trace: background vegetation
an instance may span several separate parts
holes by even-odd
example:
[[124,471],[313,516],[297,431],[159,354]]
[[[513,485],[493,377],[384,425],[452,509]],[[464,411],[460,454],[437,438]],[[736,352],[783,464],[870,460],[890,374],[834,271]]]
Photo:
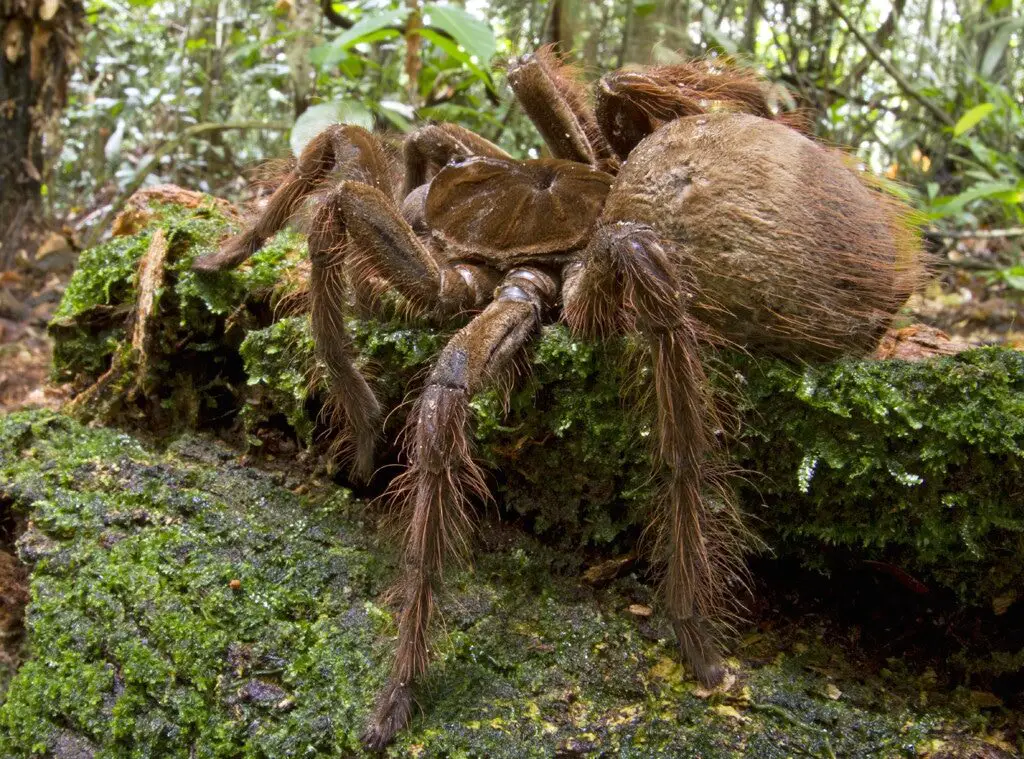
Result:
[[679,56],[734,55],[761,68],[793,91],[798,101],[814,113],[821,138],[853,147],[879,171],[908,183],[939,227],[1014,227],[1024,222],[1024,117],[1021,110],[1024,74],[1019,55],[1024,24],[1020,0],[781,0],[506,0],[423,3],[418,0],[369,0],[331,5],[329,14],[355,24],[347,30],[331,22],[315,0],[95,0],[86,6],[80,63],[72,77],[59,148],[53,146],[47,196],[52,214],[86,215],[83,227],[103,216],[104,205],[141,181],[169,181],[231,197],[244,187],[240,178],[262,159],[287,154],[290,126],[293,146],[321,121],[337,118],[401,132],[426,119],[459,121],[521,155],[540,144],[531,126],[513,103],[497,69],[500,60],[551,41],[574,54],[590,76],[629,63],[668,62]]

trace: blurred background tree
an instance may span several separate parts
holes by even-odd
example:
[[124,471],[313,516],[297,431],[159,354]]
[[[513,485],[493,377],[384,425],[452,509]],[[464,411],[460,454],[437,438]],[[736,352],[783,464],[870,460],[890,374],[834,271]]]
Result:
[[70,73],[78,61],[78,41],[85,8],[79,0],[0,0],[0,36],[3,42],[3,54],[0,58],[0,270],[8,263],[12,251],[34,241],[33,230],[40,226],[43,194],[43,176],[59,142],[61,109],[66,101]]

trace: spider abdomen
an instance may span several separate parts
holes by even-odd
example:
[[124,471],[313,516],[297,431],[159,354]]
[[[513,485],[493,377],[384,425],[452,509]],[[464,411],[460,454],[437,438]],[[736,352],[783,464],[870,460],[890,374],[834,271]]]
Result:
[[865,182],[843,154],[821,146],[782,124],[746,114],[717,113],[677,119],[645,138],[631,153],[606,201],[604,221],[633,221],[652,226],[669,245],[682,274],[695,285],[694,312],[723,338],[741,345],[797,358],[827,357],[843,352],[869,351],[912,290],[918,275],[915,238],[901,205]]

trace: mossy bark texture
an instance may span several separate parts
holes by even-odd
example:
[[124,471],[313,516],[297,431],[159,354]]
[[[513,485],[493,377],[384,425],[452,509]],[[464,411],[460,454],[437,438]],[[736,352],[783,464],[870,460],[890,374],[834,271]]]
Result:
[[[359,732],[384,677],[395,632],[390,612],[380,600],[394,568],[392,555],[366,526],[367,508],[341,489],[282,471],[277,475],[238,465],[234,452],[202,438],[184,437],[158,454],[113,429],[91,429],[50,411],[0,417],[0,505],[30,519],[18,551],[32,569],[28,658],[9,687],[0,710],[0,755],[7,757],[331,757],[360,755]],[[438,664],[419,693],[430,705],[390,751],[391,756],[468,757],[628,756],[633,757],[780,757],[1010,756],[972,736],[985,727],[966,691],[949,696],[894,669],[876,678],[823,642],[813,624],[785,638],[771,632],[747,636],[738,647],[728,691],[705,693],[683,675],[667,625],[645,606],[653,591],[630,575],[596,590],[556,571],[560,553],[518,530],[492,530],[474,571],[453,572],[434,654]]]

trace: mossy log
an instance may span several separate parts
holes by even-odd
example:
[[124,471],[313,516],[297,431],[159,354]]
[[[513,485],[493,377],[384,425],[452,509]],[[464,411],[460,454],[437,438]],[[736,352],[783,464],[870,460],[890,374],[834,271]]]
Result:
[[[92,429],[52,412],[23,412],[0,419],[0,507],[30,520],[17,549],[32,570],[27,642],[30,655],[10,685],[0,712],[0,755],[7,757],[331,757],[360,755],[358,734],[383,678],[396,631],[389,611],[379,600],[394,569],[394,556],[367,525],[367,507],[338,487],[286,468],[266,472],[238,464],[235,452],[204,438],[185,436],[159,454],[114,429]],[[895,661],[877,676],[833,645],[815,623],[748,634],[738,643],[726,689],[706,693],[684,676],[668,626],[650,607],[653,590],[630,574],[597,589],[562,571],[563,553],[518,529],[489,529],[474,570],[453,571],[430,677],[419,693],[430,705],[390,751],[391,756],[468,757],[628,756],[633,757],[1011,757],[1013,750],[979,711],[991,694],[941,691],[930,674],[914,678]]]
[[[833,558],[877,562],[913,581],[950,590],[969,603],[1003,612],[1015,602],[1024,578],[1024,353],[990,347],[925,361],[859,360],[806,367],[737,355],[718,355],[713,364],[736,423],[727,431],[746,510],[774,552],[793,553],[826,570]],[[135,204],[124,234],[84,254],[52,324],[56,379],[91,387],[76,404],[83,414],[133,422],[151,434],[212,427],[235,432],[247,445],[270,447],[283,428],[303,447],[328,434],[318,418],[321,390],[302,300],[304,240],[296,233],[282,233],[239,270],[212,275],[191,272],[191,260],[214,249],[235,220],[220,202],[196,194],[188,205],[153,202],[180,196],[159,192]],[[645,522],[649,491],[648,416],[641,400],[648,370],[628,341],[597,344],[573,339],[562,325],[546,327],[532,355],[530,371],[507,397],[487,393],[473,401],[479,456],[489,466],[502,507],[550,541],[625,549]],[[405,421],[400,405],[414,396],[431,359],[454,329],[438,330],[427,325],[352,319],[350,324],[377,392],[391,409],[386,440],[393,446]],[[139,286],[155,253],[162,268],[158,289],[147,294]]]

